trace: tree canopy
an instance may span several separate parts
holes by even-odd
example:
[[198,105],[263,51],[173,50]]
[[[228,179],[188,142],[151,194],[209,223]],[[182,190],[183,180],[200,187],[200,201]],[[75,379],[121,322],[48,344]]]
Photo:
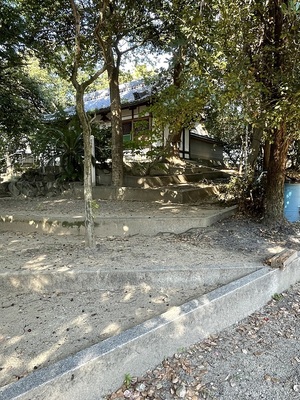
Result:
[[48,111],[49,103],[43,92],[41,85],[36,80],[32,78],[28,72],[26,64],[27,49],[29,44],[29,39],[24,21],[21,15],[20,9],[17,3],[9,1],[1,1],[0,32],[0,142],[0,160],[6,152],[11,153],[26,147],[28,139],[39,123],[42,112]]
[[[114,186],[121,186],[123,177],[122,164],[123,155],[121,113],[119,86],[122,62],[150,52],[168,54],[169,70],[160,72],[162,84],[152,110],[159,114],[156,126],[170,125],[172,143],[178,144],[182,128],[200,119],[204,120],[209,130],[239,151],[245,147],[245,155],[240,161],[242,169],[254,179],[257,169],[268,171],[265,190],[264,217],[269,220],[283,220],[283,193],[286,163],[290,146],[299,136],[300,113],[297,106],[300,90],[300,2],[293,0],[227,0],[223,1],[161,0],[85,0],[44,1],[42,5],[33,0],[1,0],[0,91],[2,100],[0,110],[1,143],[19,143],[38,123],[39,113],[57,106],[46,89],[67,81],[72,84],[76,99],[76,106],[85,144],[85,161],[90,164],[89,141],[91,119],[85,114],[83,95],[88,88],[93,89],[105,72],[111,95],[113,180]],[[32,57],[33,51],[42,68],[47,68],[50,80],[46,83],[37,70],[33,74],[25,65]],[[61,89],[70,94],[70,85]],[[260,154],[264,163],[258,164]],[[90,171],[87,163],[84,170]]]
[[216,82],[217,86],[214,91],[217,95],[218,108],[221,114],[231,105],[237,104],[239,119],[245,127],[245,132],[251,132],[253,141],[249,154],[258,154],[256,146],[263,146],[264,169],[267,173],[267,183],[265,189],[264,216],[267,221],[283,221],[283,193],[288,149],[292,141],[299,137],[299,111],[296,105],[298,100],[300,79],[299,70],[300,23],[299,2],[282,0],[242,2],[237,0],[221,2],[219,12],[215,44],[225,64]]

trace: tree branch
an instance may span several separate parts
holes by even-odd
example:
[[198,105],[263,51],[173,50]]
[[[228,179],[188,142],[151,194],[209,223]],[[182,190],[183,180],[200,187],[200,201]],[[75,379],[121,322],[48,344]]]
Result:
[[87,87],[97,79],[107,68],[105,63],[102,67],[102,68],[98,70],[87,80],[82,83],[82,86],[84,90]]
[[75,25],[75,39],[74,60],[72,68],[71,81],[74,87],[76,88],[80,87],[77,79],[79,66],[81,57],[81,52],[80,33],[81,23],[80,19],[80,15],[77,8],[74,0],[70,0],[70,2],[74,19]]

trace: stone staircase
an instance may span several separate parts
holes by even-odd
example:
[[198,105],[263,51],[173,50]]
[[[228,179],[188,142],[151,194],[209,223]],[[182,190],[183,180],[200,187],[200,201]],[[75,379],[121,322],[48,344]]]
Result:
[[97,177],[97,185],[94,189],[94,196],[100,199],[106,200],[111,199],[111,200],[158,201],[184,204],[193,203],[200,203],[207,202],[212,203],[219,202],[219,189],[220,185],[227,183],[231,176],[229,172],[204,166],[188,165],[187,167],[179,166],[174,166],[170,167],[167,174],[144,176],[135,176],[127,174],[124,178],[124,186],[120,188],[111,187],[111,174],[102,172]]
[[[175,165],[171,164],[164,164],[158,168],[152,171],[151,175],[134,175],[127,171],[124,177],[124,186],[120,188],[111,187],[111,173],[107,171],[97,171],[96,186],[93,191],[94,198],[105,200],[123,200],[149,202],[158,201],[165,203],[192,204],[213,203],[219,203],[219,191],[220,185],[228,182],[230,178],[230,171],[222,170],[189,162],[182,162],[182,164]],[[65,197],[83,197],[83,183],[72,183],[61,188],[56,181],[48,182],[47,177],[43,177],[45,184],[40,179],[36,182],[26,181],[6,182],[0,183],[0,198],[23,195],[27,197],[32,197],[44,195],[49,196],[59,195],[63,189]]]

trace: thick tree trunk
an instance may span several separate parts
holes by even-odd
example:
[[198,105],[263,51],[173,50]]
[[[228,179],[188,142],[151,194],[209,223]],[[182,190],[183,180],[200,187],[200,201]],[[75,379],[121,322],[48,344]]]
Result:
[[271,150],[271,145],[269,141],[266,141],[264,145],[264,149],[263,166],[263,170],[266,171],[269,169],[270,156]]
[[[283,1],[273,0],[268,3],[268,11],[269,19],[265,26],[264,40],[265,44],[264,75],[264,82],[268,95],[266,100],[272,114],[276,112],[277,106],[282,101],[281,84],[286,69],[285,58],[286,53],[284,43],[285,37],[282,33],[284,28],[284,17],[282,5],[284,3],[288,8],[288,0]],[[265,146],[265,159],[267,170],[267,181],[264,202],[265,209],[264,218],[267,223],[274,224],[285,222],[284,213],[284,191],[285,175],[287,156],[290,140],[288,135],[285,121],[285,117],[281,116],[281,121],[277,126],[272,129],[272,134],[269,147]]]
[[266,223],[274,224],[284,222],[284,193],[285,173],[288,149],[289,145],[289,140],[287,136],[285,124],[283,123],[274,131],[273,141],[270,147],[270,156],[267,176],[267,180],[264,207],[265,205],[264,219]]
[[112,185],[116,187],[123,187],[123,141],[122,118],[121,104],[119,86],[119,67],[114,64],[113,55],[111,50],[107,65],[107,69],[109,82],[111,105],[111,116],[112,138]]
[[84,109],[83,91],[77,89],[76,94],[76,108],[77,112],[83,132],[84,152],[84,190],[85,212],[85,246],[89,248],[95,248],[94,220],[92,205],[92,166],[91,131],[91,127],[87,116]]
[[262,129],[259,129],[254,127],[252,131],[251,143],[251,147],[249,152],[248,157],[247,163],[252,173],[254,172],[257,161],[259,155],[261,143],[261,141],[263,133]]

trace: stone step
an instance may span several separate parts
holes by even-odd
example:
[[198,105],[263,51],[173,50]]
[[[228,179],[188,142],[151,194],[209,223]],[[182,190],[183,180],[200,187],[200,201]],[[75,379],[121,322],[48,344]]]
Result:
[[94,197],[103,200],[125,200],[132,201],[151,202],[160,201],[164,203],[172,203],[187,204],[208,202],[213,203],[218,202],[218,189],[216,185],[209,185],[195,186],[187,184],[186,185],[180,184],[182,185],[165,186],[163,187],[145,188],[127,187],[117,188],[110,186],[96,186],[93,191]]
[[[168,175],[152,176],[135,176],[125,175],[124,180],[124,186],[128,187],[155,188],[160,188],[165,186],[192,183],[198,183],[206,180],[213,181],[217,181],[221,180],[228,181],[230,178],[230,174],[220,170],[216,170],[208,169],[207,171],[203,171],[196,173],[189,173]],[[100,173],[97,177],[97,185],[111,185],[111,173]]]

